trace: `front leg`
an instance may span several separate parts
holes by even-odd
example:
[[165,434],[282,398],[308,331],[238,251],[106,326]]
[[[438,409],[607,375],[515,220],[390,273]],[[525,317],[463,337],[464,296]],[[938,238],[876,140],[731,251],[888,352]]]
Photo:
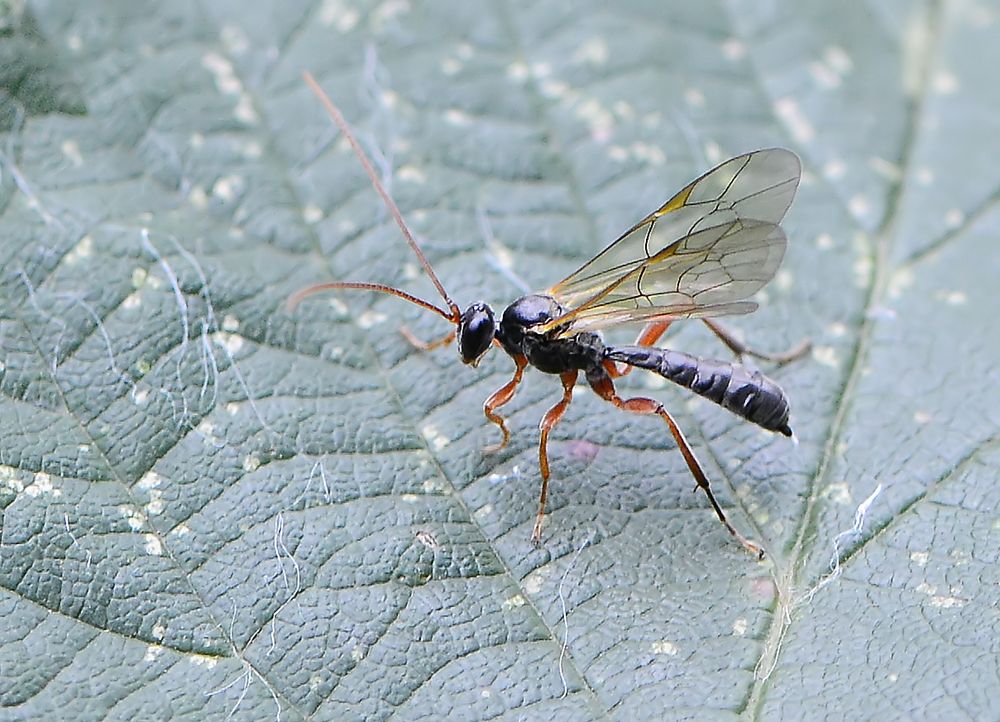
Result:
[[499,426],[503,435],[501,443],[488,446],[482,451],[487,454],[496,452],[504,448],[509,442],[510,434],[504,418],[495,413],[494,410],[510,401],[523,377],[523,373],[528,363],[527,356],[517,354],[514,358],[516,368],[512,379],[488,398],[484,404],[484,413],[488,420]]
[[401,325],[398,330],[401,335],[415,348],[422,351],[430,351],[451,343],[456,337],[456,331],[454,330],[439,338],[428,342],[422,340],[415,336],[407,326]]

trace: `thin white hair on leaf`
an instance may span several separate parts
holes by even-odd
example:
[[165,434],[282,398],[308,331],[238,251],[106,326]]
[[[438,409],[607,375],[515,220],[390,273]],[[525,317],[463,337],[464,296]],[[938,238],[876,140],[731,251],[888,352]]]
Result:
[[829,573],[823,576],[818,582],[795,601],[795,606],[808,603],[825,586],[838,578],[842,571],[842,556],[845,545],[862,537],[865,522],[869,511],[883,489],[883,485],[879,483],[870,495],[861,502],[856,509],[851,527],[835,535],[832,542],[832,554],[829,566]]
[[328,502],[332,499],[332,494],[326,474],[325,466],[322,459],[317,459],[314,463],[307,478],[306,485],[302,493],[296,500],[295,503],[298,503],[301,499],[307,495],[311,487],[313,478],[318,474],[321,481],[326,501]]
[[379,169],[382,182],[387,192],[392,193],[394,158],[394,141],[393,116],[386,101],[386,91],[378,75],[388,75],[388,71],[379,61],[375,43],[368,42],[366,46],[360,93],[374,108],[375,119],[383,125],[385,138],[383,143],[379,143],[374,132],[364,133],[368,151]]
[[72,294],[62,293],[56,296],[67,300],[83,309],[93,320],[96,328],[105,344],[110,370],[116,375],[119,380],[124,382],[134,389],[136,382],[131,375],[120,369],[115,359],[113,346],[111,338],[102,319],[94,307],[82,299]]
[[75,534],[73,533],[67,513],[63,512],[63,518],[64,526],[66,533],[72,541],[71,546],[77,546],[84,550],[86,557],[86,563],[85,568],[89,570],[92,561],[93,553],[88,549],[83,548]]
[[261,426],[265,430],[269,432],[274,436],[278,436],[278,432],[267,422],[262,413],[244,375],[240,369],[233,355],[228,346],[224,341],[223,332],[215,332],[214,338],[229,362],[229,366],[240,387],[243,391],[247,402]]
[[[0,151],[0,182],[3,177],[2,170],[6,169],[15,186],[27,200],[28,207],[36,212],[47,226],[54,226],[62,230],[66,230],[66,226],[58,217],[48,210],[41,198],[33,189],[30,183],[13,160],[16,152],[12,151],[8,152]],[[18,134],[23,120],[23,109],[17,106],[13,130],[9,135],[11,143]]]
[[177,309],[179,322],[181,329],[179,346],[171,352],[170,358],[174,360],[174,374],[181,406],[179,420],[177,409],[173,402],[173,396],[168,389],[160,389],[168,391],[168,397],[171,401],[175,423],[181,428],[193,428],[192,418],[184,390],[185,386],[182,369],[188,351],[190,328],[190,320],[188,304],[175,271],[151,240],[148,228],[141,228],[140,233],[142,244],[146,251],[151,254],[161,269],[172,291]]
[[226,716],[227,720],[233,717],[241,706],[248,693],[253,679],[257,678],[268,691],[276,707],[274,722],[280,722],[281,716],[281,707],[280,702],[273,688],[255,668],[246,660],[238,656],[244,671],[232,681],[222,686],[205,693],[206,698],[223,693],[242,682],[242,687],[236,701]]
[[511,261],[505,260],[503,256],[510,256],[509,251],[494,235],[487,210],[480,204],[476,205],[476,220],[485,249],[484,255],[489,266],[495,270],[523,294],[531,293],[532,289],[513,269]]
[[570,693],[564,667],[565,658],[569,644],[569,631],[568,610],[564,590],[564,586],[569,575],[575,566],[585,548],[593,542],[595,532],[591,531],[581,544],[576,549],[561,577],[557,587],[557,597],[559,601],[561,610],[561,619],[563,627],[563,638],[560,650],[558,666],[560,678],[563,688],[560,698],[564,698]]
[[[205,316],[201,321],[201,355],[203,374],[202,386],[199,395],[199,399],[205,412],[214,408],[218,400],[219,372],[218,365],[209,338],[218,328],[217,318],[211,296],[210,286],[207,276],[197,258],[182,245],[177,238],[171,234],[170,239],[179,253],[194,270],[200,281],[200,294],[203,300],[205,308]],[[204,402],[210,384],[212,388],[212,396],[206,406]]]
[[[220,372],[214,353],[212,342],[210,337],[211,327],[207,321],[203,320],[201,326],[201,332],[200,336],[201,344],[202,364],[204,372],[202,385],[199,394],[199,399],[203,404],[204,408],[211,409],[217,404]],[[211,399],[205,404],[205,398],[211,385]]]
[[[301,567],[288,548],[284,539],[284,514],[280,510],[275,518],[275,526],[273,540],[275,558],[287,596],[272,615],[269,626],[270,644],[267,654],[269,655],[277,648],[277,633],[276,626],[280,613],[295,599],[302,588]],[[290,584],[289,576],[285,567],[285,559],[290,562],[294,571],[294,585]]]
[[[231,371],[261,427],[275,436],[277,433],[266,420],[248,383],[226,341],[232,334],[221,330],[211,293],[211,284],[202,266],[196,257],[173,235],[167,236],[177,252],[192,269],[199,279],[200,294],[204,307],[204,317],[200,319],[199,343],[201,359],[202,377],[198,398],[203,405],[198,414],[191,414],[181,373],[184,361],[188,353],[189,338],[192,326],[191,309],[180,286],[177,274],[150,238],[149,228],[141,228],[142,245],[153,257],[164,273],[174,295],[179,315],[182,337],[180,345],[172,354],[176,358],[175,377],[182,397],[181,422],[188,428],[194,428],[193,419],[195,415],[205,415],[218,404],[218,391],[221,374],[215,352],[215,346],[219,347],[227,360]],[[213,391],[209,397],[210,386]]]
[[50,368],[52,375],[55,376],[60,360],[60,353],[62,340],[68,327],[66,321],[53,315],[42,309],[38,302],[38,298],[36,290],[27,273],[22,269],[18,269],[17,274],[27,290],[29,302],[36,312],[48,322],[53,324],[60,329],[53,346]]
[[870,495],[859,504],[855,511],[853,522],[849,528],[836,534],[831,542],[833,551],[829,567],[831,571],[822,577],[817,583],[803,594],[795,596],[790,583],[777,583],[778,595],[778,607],[775,613],[781,617],[781,628],[774,643],[768,645],[763,651],[755,669],[755,678],[759,681],[766,681],[776,668],[784,640],[791,623],[792,612],[799,607],[810,602],[821,589],[838,578],[841,574],[844,544],[850,540],[858,539],[862,536],[867,515],[884,488],[880,482]]

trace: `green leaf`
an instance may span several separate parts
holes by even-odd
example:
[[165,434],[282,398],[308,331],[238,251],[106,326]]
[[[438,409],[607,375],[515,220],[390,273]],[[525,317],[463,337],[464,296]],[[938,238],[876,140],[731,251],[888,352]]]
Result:
[[[0,290],[0,717],[7,719],[794,719],[991,718],[1000,689],[1000,506],[996,331],[1000,174],[996,163],[997,9],[986,3],[752,3],[415,3],[37,2],[0,9],[3,57],[19,59],[2,78]],[[582,388],[549,445],[553,474],[542,547],[529,543],[538,494],[537,421],[559,397],[556,379],[531,371],[506,412],[514,439],[500,454],[481,453],[499,434],[482,416],[482,401],[511,377],[511,359],[494,352],[477,370],[461,366],[452,350],[417,352],[396,331],[402,322],[428,340],[448,331],[441,319],[389,297],[347,292],[286,308],[287,296],[308,283],[344,278],[392,284],[438,300],[351,153],[300,78],[310,69],[354,125],[445,285],[461,305],[481,298],[501,309],[527,288],[548,287],[714,162],[754,148],[784,144],[801,154],[807,173],[785,226],[791,240],[784,265],[754,314],[730,323],[757,347],[777,351],[811,336],[812,355],[780,367],[761,364],[790,394],[798,446],[638,373],[622,381],[623,394],[652,394],[674,410],[736,527],[767,546],[767,561],[751,560],[718,523],[660,421],[620,413]],[[726,349],[697,323],[678,324],[670,346],[722,358]]]

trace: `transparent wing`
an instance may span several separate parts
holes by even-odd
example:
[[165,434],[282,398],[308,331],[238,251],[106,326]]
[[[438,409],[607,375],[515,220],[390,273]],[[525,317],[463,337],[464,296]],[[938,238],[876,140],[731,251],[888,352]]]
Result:
[[742,301],[765,285],[775,274],[786,247],[786,237],[778,225],[793,200],[801,173],[800,161],[793,152],[775,147],[732,158],[698,178],[571,275],[546,291],[570,311],[538,329],[543,332],[564,326],[559,335],[631,321],[743,313],[750,312],[756,305]]

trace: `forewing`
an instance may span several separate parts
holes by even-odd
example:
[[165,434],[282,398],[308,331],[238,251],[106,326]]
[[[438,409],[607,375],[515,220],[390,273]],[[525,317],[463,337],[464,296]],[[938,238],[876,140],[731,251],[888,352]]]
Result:
[[655,321],[668,321],[692,318],[711,318],[751,313],[759,306],[750,300],[730,303],[703,306],[697,305],[676,305],[666,308],[660,307],[630,310],[609,307],[583,315],[573,320],[568,331],[561,331],[556,337],[563,337],[581,332],[598,330],[612,326],[634,323],[647,323]]
[[779,225],[736,219],[727,225],[713,226],[690,234],[668,247],[663,253],[629,272],[601,291],[601,295],[564,315],[551,324],[551,328],[567,325],[560,335],[569,335],[585,328],[592,329],[637,320],[643,320],[716,316],[749,312],[747,298],[764,286],[774,275],[782,260],[787,238]]
[[541,332],[571,323],[578,331],[585,315],[613,318],[607,305],[618,303],[624,312],[654,306],[727,304],[748,297],[770,280],[780,263],[786,241],[778,225],[791,203],[801,174],[800,162],[793,152],[775,147],[729,159],[683,189],[578,270],[547,291],[570,311],[541,328]]

